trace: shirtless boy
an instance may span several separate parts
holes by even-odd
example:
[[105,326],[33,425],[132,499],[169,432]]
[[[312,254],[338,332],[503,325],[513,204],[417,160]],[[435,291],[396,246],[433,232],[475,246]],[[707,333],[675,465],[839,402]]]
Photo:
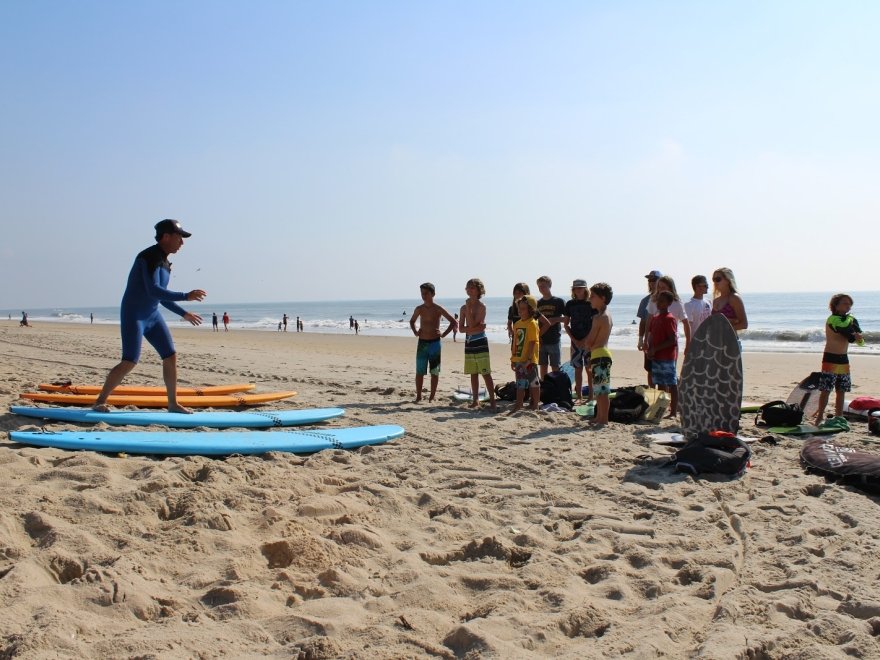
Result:
[[836,391],[835,408],[835,416],[842,416],[845,393],[851,391],[851,379],[848,352],[849,343],[863,341],[860,327],[857,320],[849,314],[853,304],[852,298],[847,294],[839,293],[831,297],[829,307],[831,314],[827,320],[825,328],[826,340],[821,367],[821,373],[818,385],[820,394],[815,422],[818,426],[823,420],[826,407],[832,390]]
[[[434,304],[435,288],[432,283],[427,282],[420,285],[420,292],[423,303],[414,310],[410,320],[410,326],[415,336],[419,339],[417,349],[415,386],[416,384],[416,403],[421,402],[424,375],[430,371],[431,379],[429,401],[434,401],[439,378],[441,358],[441,339],[451,332],[457,325],[455,319],[441,306]],[[449,325],[441,335],[440,328],[441,316],[449,321]],[[420,319],[418,330],[415,322]]]
[[612,318],[607,308],[612,299],[613,291],[607,283],[596,283],[590,289],[589,302],[595,311],[590,332],[584,342],[587,350],[590,354],[590,366],[592,373],[596,404],[596,413],[593,423],[599,426],[607,424],[609,420],[610,394],[610,380],[612,360],[612,355],[607,346],[613,324]]
[[465,351],[464,374],[470,374],[473,400],[469,407],[474,408],[479,407],[479,377],[482,373],[489,396],[490,408],[493,412],[497,410],[493,380],[491,374],[490,357],[488,341],[485,331],[486,327],[486,306],[480,299],[485,293],[485,287],[480,279],[474,278],[466,283],[467,300],[460,310],[461,331],[465,334]]

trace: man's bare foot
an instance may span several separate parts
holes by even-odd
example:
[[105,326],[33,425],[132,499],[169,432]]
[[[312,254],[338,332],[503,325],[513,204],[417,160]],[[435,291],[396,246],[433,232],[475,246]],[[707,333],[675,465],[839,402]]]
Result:
[[97,404],[92,406],[92,410],[97,412],[106,413],[112,411],[109,405],[105,403]]
[[479,401],[472,401],[468,406],[468,408],[478,408],[479,406]]
[[174,413],[189,414],[193,414],[193,411],[181,405],[177,404],[173,406],[169,406],[168,411]]
[[603,421],[598,421],[594,419],[588,421],[588,424],[591,428],[600,429],[606,426],[607,423]]

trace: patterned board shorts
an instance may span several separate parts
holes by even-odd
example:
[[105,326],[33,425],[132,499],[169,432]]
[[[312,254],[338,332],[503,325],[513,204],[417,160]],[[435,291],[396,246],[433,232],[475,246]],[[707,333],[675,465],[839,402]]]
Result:
[[676,360],[661,360],[653,359],[651,372],[654,384],[658,386],[666,386],[677,385],[678,381],[676,371]]
[[572,345],[570,355],[570,364],[575,369],[579,369],[587,367],[590,365],[590,352],[582,348]]
[[822,371],[818,380],[818,389],[821,391],[836,391],[851,392],[851,375],[848,373],[831,373]]
[[485,375],[491,373],[489,345],[485,333],[481,333],[468,336],[465,341],[464,358],[464,374],[480,374]]
[[515,377],[517,389],[527,390],[533,387],[540,387],[540,380],[537,365],[529,363],[518,363],[515,367]]
[[590,365],[593,377],[593,389],[592,393],[596,396],[606,395],[610,394],[611,374],[612,359],[608,357],[599,357],[591,360]]
[[439,375],[441,362],[441,343],[440,339],[432,340],[425,340],[419,339],[417,347],[416,364],[416,375],[425,375],[430,371],[430,375]]

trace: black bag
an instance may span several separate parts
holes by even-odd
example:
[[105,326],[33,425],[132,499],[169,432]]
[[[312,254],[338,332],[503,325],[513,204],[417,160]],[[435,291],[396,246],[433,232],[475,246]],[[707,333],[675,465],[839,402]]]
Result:
[[614,397],[610,398],[609,407],[609,420],[614,422],[631,423],[642,419],[649,406],[644,396],[636,391],[635,387],[626,387],[616,389]]
[[880,410],[876,409],[872,409],[868,411],[868,416],[869,420],[868,425],[869,430],[872,434],[880,436],[880,417],[875,417],[874,414],[880,412]]
[[797,426],[803,421],[803,412],[797,404],[788,404],[780,400],[767,403],[760,407],[756,416],[755,424],[759,426],[764,425],[772,427],[776,427],[780,426],[784,427]]
[[702,432],[682,448],[678,450],[668,464],[675,467],[676,471],[689,473],[695,476],[704,473],[711,473],[735,476],[743,474],[748,466],[751,455],[748,445],[730,433],[722,431]]
[[555,403],[560,406],[571,410],[573,407],[573,399],[571,391],[572,384],[570,378],[565,372],[559,371],[555,372],[549,372],[541,384],[540,399],[543,404]]
[[516,401],[516,383],[512,381],[502,385],[495,386],[496,397],[501,400],[508,401]]

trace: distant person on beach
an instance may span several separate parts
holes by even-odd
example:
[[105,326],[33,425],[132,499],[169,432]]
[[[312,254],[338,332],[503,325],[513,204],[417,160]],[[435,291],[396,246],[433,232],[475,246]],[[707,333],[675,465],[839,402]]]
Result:
[[[453,341],[456,342],[457,340],[457,329],[454,329],[452,333],[453,337]],[[454,318],[457,324],[458,324],[459,320],[459,314],[455,313],[457,314],[454,314]]]
[[731,269],[724,267],[716,270],[713,275],[714,292],[712,306],[712,314],[722,314],[729,320],[734,329],[738,333],[748,328],[748,322],[743,301],[739,293],[735,278]]
[[167,392],[168,408],[171,412],[188,413],[192,411],[177,403],[177,356],[169,329],[158,308],[159,304],[196,326],[201,324],[202,318],[181,308],[175,301],[202,301],[206,295],[205,290],[197,289],[185,293],[172,291],[167,288],[172,268],[167,256],[177,253],[191,233],[185,231],[178,220],[165,219],[155,225],[155,236],[156,244],[140,252],[136,257],[130,272],[120,308],[120,327],[122,343],[122,360],[109,373],[93,408],[98,411],[110,410],[106,402],[111,393],[134,368],[140,357],[142,341],[145,337],[162,358],[163,376]]
[[491,411],[497,410],[493,379],[491,375],[490,355],[488,340],[485,332],[486,328],[486,305],[480,300],[485,293],[485,286],[479,278],[474,278],[467,281],[465,288],[468,298],[460,310],[461,330],[465,335],[464,362],[464,373],[470,375],[473,399],[469,407],[474,408],[479,407],[479,380],[482,375],[489,398]]
[[538,302],[530,295],[525,295],[517,300],[519,319],[513,324],[513,339],[511,347],[511,367],[515,374],[516,392],[516,397],[514,405],[509,414],[519,411],[523,406],[527,390],[530,400],[530,409],[535,410],[539,407],[540,399],[540,382],[538,365],[539,353],[539,341]]
[[602,281],[593,285],[590,289],[589,301],[595,313],[593,317],[590,332],[584,343],[586,349],[590,355],[590,366],[594,391],[591,391],[596,401],[595,415],[593,423],[598,426],[607,424],[609,420],[611,377],[612,355],[607,345],[613,325],[613,320],[607,308],[613,297],[612,287]]
[[692,278],[691,282],[693,293],[693,298],[684,304],[684,310],[690,326],[690,333],[685,348],[685,354],[688,351],[690,338],[695,334],[698,328],[711,314],[712,308],[711,303],[704,298],[708,291],[708,278],[704,275],[697,275]]
[[648,339],[646,353],[652,364],[652,376],[654,384],[664,391],[670,394],[670,410],[667,417],[672,418],[677,414],[678,384],[676,365],[678,354],[678,327],[677,318],[670,312],[670,308],[675,301],[673,292],[666,290],[657,292],[654,302],[658,311],[651,317],[649,324]]
[[350,316],[349,320],[350,328],[350,329],[354,329],[354,324],[355,322],[353,316]]
[[[656,282],[662,275],[659,270],[652,270],[645,276],[648,286],[648,295],[641,299],[637,312],[637,317],[639,320],[639,333],[637,345],[637,350],[641,351],[645,351],[645,342],[650,316],[647,308],[655,289]],[[644,368],[647,373],[648,386],[653,387],[650,359],[648,358],[646,353],[644,360]]]
[[280,321],[278,322],[277,331],[279,331],[279,333],[282,329],[282,321]]
[[94,317],[93,313],[90,313],[90,324],[93,324],[94,322]]
[[358,335],[360,326],[357,320],[354,320],[354,328],[356,335]]
[[300,318],[298,315],[296,318],[296,331],[299,332],[300,332]]
[[228,313],[224,312],[222,318],[223,323],[224,327],[224,331],[228,331],[228,327],[230,320]]
[[20,323],[20,327],[29,327],[29,322],[28,315],[26,311],[22,311],[22,317]]
[[546,376],[548,370],[558,371],[561,364],[561,329],[560,325],[564,319],[565,305],[564,300],[551,294],[552,281],[549,276],[543,275],[537,279],[536,283],[541,294],[541,298],[537,301],[539,313],[544,321],[540,329],[539,357],[540,375],[542,381]]
[[286,313],[284,313],[283,316],[282,320],[283,326],[283,331],[287,333],[288,317]]
[[659,293],[665,291],[672,294],[673,300],[669,307],[669,312],[682,326],[684,330],[686,339],[686,346],[689,344],[692,333],[683,304],[682,304],[677,292],[674,280],[670,275],[664,275],[659,278],[655,284],[654,292],[648,304],[648,312],[651,318],[658,313],[658,307],[656,300]]
[[[428,281],[420,285],[420,291],[423,304],[417,306],[410,320],[410,326],[418,341],[416,360],[416,403],[421,402],[424,375],[430,372],[430,389],[429,402],[434,400],[438,383],[441,364],[441,338],[450,333],[457,325],[455,319],[442,307],[433,302],[435,295],[435,286]],[[441,318],[445,318],[450,322],[443,333],[439,332]],[[420,319],[419,329],[416,329],[416,321]]]
[[216,312],[212,314],[212,323],[213,331],[215,332],[219,332],[219,328],[218,317],[216,313]]
[[835,391],[835,416],[842,416],[845,396],[852,389],[848,349],[850,343],[864,344],[862,331],[856,318],[849,314],[854,303],[852,297],[844,293],[837,293],[830,299],[829,306],[831,313],[825,324],[826,341],[823,354],[818,388],[820,392],[817,412],[815,418],[815,425],[822,423],[831,391]]
[[592,392],[593,386],[590,365],[590,354],[586,347],[585,341],[590,332],[592,325],[593,309],[588,299],[587,281],[581,279],[575,279],[572,284],[571,291],[571,299],[565,302],[565,317],[563,323],[565,330],[571,341],[570,356],[570,363],[575,372],[575,399],[579,404],[582,399],[583,381],[583,371],[587,370],[589,390],[588,400],[593,399]]
[[514,335],[513,332],[513,326],[520,318],[518,307],[518,303],[519,299],[526,295],[530,295],[530,289],[528,283],[520,282],[514,285],[512,294],[513,298],[512,303],[508,310],[507,325],[507,330],[509,339],[512,343]]

